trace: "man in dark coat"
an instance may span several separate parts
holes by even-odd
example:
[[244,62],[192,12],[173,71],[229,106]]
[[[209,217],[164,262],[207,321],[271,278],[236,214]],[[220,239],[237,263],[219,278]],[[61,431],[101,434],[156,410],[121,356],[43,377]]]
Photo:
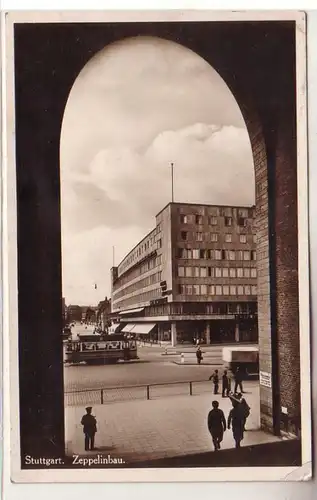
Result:
[[246,427],[245,429],[247,418],[249,417],[250,413],[250,408],[244,397],[243,397],[241,393],[240,392],[237,396],[237,400],[238,398],[241,406],[241,410],[243,415],[244,423],[244,431],[246,431]]
[[240,392],[243,393],[243,387],[242,383],[243,379],[243,374],[241,370],[238,365],[234,376],[235,378],[234,394],[235,392],[235,395],[238,391],[238,387],[240,388]]
[[222,397],[227,397],[229,396],[230,388],[230,380],[227,373],[227,370],[225,370],[222,377]]
[[97,432],[97,422],[95,417],[91,414],[92,408],[93,407],[87,407],[86,410],[87,413],[83,416],[81,420],[81,424],[83,425],[83,430],[85,437],[85,449],[86,451],[95,449],[94,446],[95,433]]
[[241,410],[241,406],[239,401],[233,396],[229,399],[231,399],[233,406],[229,414],[228,421],[228,429],[232,427],[233,437],[235,441],[235,447],[240,449],[240,444],[243,439],[244,435],[244,420],[243,413]]
[[201,349],[199,348],[201,347],[198,347],[196,353],[197,363],[200,364],[203,358]]
[[207,422],[209,431],[212,437],[213,443],[216,452],[220,449],[220,444],[223,439],[223,435],[226,430],[226,422],[223,411],[219,408],[219,404],[217,400],[212,402],[213,409],[209,412]]

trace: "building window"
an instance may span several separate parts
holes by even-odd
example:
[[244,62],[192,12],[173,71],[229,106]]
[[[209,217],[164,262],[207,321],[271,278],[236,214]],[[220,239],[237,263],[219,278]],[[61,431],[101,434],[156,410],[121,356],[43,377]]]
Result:
[[229,243],[232,242],[232,234],[228,233],[229,234],[225,234],[225,242]]
[[243,251],[239,250],[240,251],[236,251],[236,260],[241,260],[239,261],[243,260]]
[[244,251],[243,254],[243,260],[248,261],[250,260],[250,251]]
[[199,241],[203,241],[203,233],[201,232],[197,232],[196,235],[196,240]]
[[209,295],[215,295],[215,287],[214,285],[210,285],[209,288]]
[[199,259],[199,249],[193,249],[192,256],[193,259]]
[[247,243],[247,236],[244,234],[240,234],[240,243]]
[[237,277],[239,278],[243,278],[243,268],[237,268]]
[[230,295],[236,295],[237,292],[236,287],[235,285],[231,285],[230,288]]
[[214,277],[214,268],[210,267],[208,267],[208,277]]
[[241,227],[245,227],[247,225],[246,222],[246,218],[242,217],[238,217],[238,225]]
[[181,239],[185,241],[186,239],[187,241],[187,237],[188,233],[185,231],[181,231]]
[[251,278],[256,278],[257,276],[257,269],[255,268],[251,268]]
[[207,295],[207,286],[205,285],[201,285],[201,295]]
[[224,209],[224,215],[228,217],[232,216],[232,209],[231,207],[227,207],[225,208]]
[[192,285],[186,285],[185,288],[186,291],[186,295],[192,295],[193,293],[193,289]]
[[199,266],[198,268],[197,266],[193,268],[194,273],[194,277],[199,277],[200,275],[200,271]]
[[250,268],[244,268],[244,277],[246,278],[250,278]]
[[182,295],[186,294],[185,293],[185,286],[183,285],[178,285],[178,293]]
[[229,276],[229,268],[225,267],[223,268],[222,269],[222,275],[224,278],[228,278]]
[[216,288],[216,295],[222,295],[222,287],[221,285],[217,285]]
[[237,295],[239,296],[243,296],[244,294],[244,287],[240,285],[240,286],[237,287]]
[[182,266],[178,266],[178,276],[180,277],[184,277],[185,273],[185,268]]
[[216,233],[210,233],[210,241],[213,242],[217,242],[218,240],[218,234]]
[[223,287],[223,295],[229,295],[229,286],[225,285]]
[[207,277],[207,268],[205,267],[201,267],[200,270],[200,277],[203,277],[201,278]]
[[245,295],[250,295],[251,293],[251,287],[248,285],[247,285],[243,288],[245,288]]
[[257,295],[257,287],[253,285],[251,287],[251,294],[253,295]]
[[218,221],[217,217],[213,216],[209,217],[209,224],[212,225],[217,225]]
[[225,217],[224,222],[225,220],[225,226],[227,227],[232,226],[232,217]]
[[206,256],[207,253],[206,250],[202,249],[200,249],[199,252],[199,258],[201,259],[205,259],[207,258],[207,254]]
[[193,294],[195,295],[199,295],[200,293],[200,286],[198,285],[193,285]]
[[222,258],[222,254],[221,250],[215,250],[214,257],[215,255],[215,260],[221,260]]
[[196,215],[195,218],[195,222],[197,225],[201,225],[203,222],[203,217],[200,215]]
[[192,268],[190,267],[186,267],[185,269],[185,273],[186,277],[192,277]]
[[256,251],[251,251],[251,259],[252,261],[256,261]]
[[161,248],[162,246],[162,242],[160,238],[157,242],[157,248]]
[[235,251],[231,250],[228,252],[229,258],[230,261],[235,260]]
[[215,277],[218,278],[222,277],[222,269],[217,267],[215,269]]
[[230,268],[230,278],[236,278],[236,269],[234,268]]
[[180,215],[180,221],[183,225],[184,224],[188,223],[188,219],[187,215]]
[[192,249],[187,249],[186,251],[187,255],[187,259],[192,259],[192,253],[193,253]]
[[248,217],[248,209],[246,208],[240,208],[239,207],[238,212],[239,217],[246,218]]

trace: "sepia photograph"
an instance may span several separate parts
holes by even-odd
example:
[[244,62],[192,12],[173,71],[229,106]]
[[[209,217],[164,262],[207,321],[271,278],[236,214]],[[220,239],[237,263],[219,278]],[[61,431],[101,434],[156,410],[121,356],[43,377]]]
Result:
[[192,13],[194,12],[10,13],[6,16],[7,192],[8,247],[11,251],[8,283],[11,452],[11,479],[16,482],[71,481],[217,481],[282,480],[305,467],[309,477],[311,458],[310,355],[306,113],[306,18],[303,12]]

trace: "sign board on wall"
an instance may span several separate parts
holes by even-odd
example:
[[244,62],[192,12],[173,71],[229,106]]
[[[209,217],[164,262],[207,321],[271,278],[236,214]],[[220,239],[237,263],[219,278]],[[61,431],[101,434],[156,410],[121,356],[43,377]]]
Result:
[[262,371],[260,371],[260,384],[261,386],[271,388],[272,386],[272,384],[271,373]]

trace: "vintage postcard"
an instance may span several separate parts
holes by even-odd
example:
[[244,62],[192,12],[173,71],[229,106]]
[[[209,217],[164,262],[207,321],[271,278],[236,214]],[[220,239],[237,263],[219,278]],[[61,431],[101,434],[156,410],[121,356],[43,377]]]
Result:
[[4,100],[5,110],[4,221],[5,391],[10,401],[6,408],[7,449],[13,482],[73,482],[305,480],[311,477],[311,418],[306,109],[306,24],[303,12],[217,12],[213,11],[117,12],[9,12],[4,15]]

